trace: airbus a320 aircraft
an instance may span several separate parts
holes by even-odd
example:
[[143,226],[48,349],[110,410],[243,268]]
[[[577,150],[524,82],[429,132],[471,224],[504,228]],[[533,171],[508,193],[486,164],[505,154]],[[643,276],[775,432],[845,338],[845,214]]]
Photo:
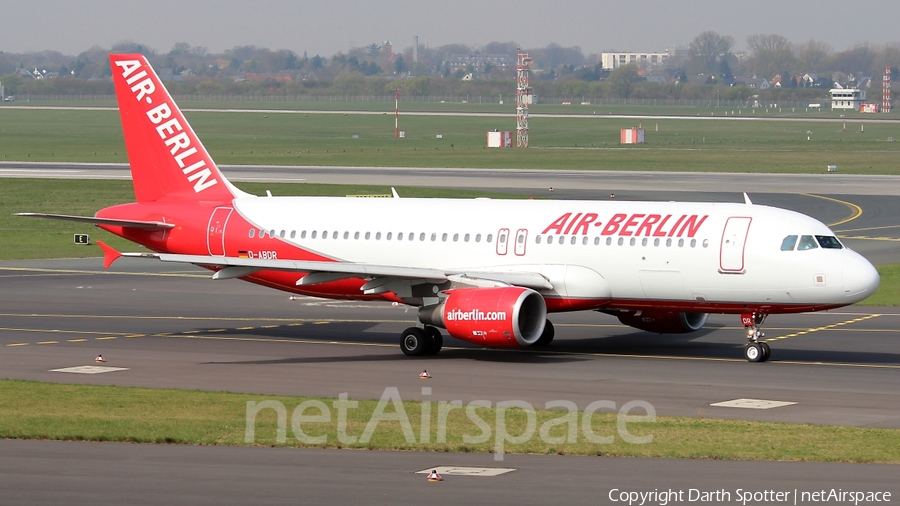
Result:
[[771,348],[761,338],[760,326],[768,314],[826,310],[858,302],[876,291],[880,275],[865,258],[845,247],[825,224],[796,212],[746,203],[696,203],[660,202],[421,199],[360,199],[321,197],[258,197],[242,192],[225,179],[143,55],[116,54],[110,60],[137,202],[102,209],[93,217],[23,213],[27,215],[88,222],[148,248],[155,253],[120,253],[103,243],[106,267],[123,255],[200,265],[213,271],[212,279],[236,278],[298,294],[338,299],[391,301],[418,307],[418,324],[400,334],[400,347],[406,355],[436,354],[442,347],[442,327],[452,337],[487,347],[524,347],[549,344],[555,335],[547,313],[590,309],[616,316],[624,325],[659,333],[682,333],[700,330],[710,313],[737,314],[746,328],[745,358],[753,363],[768,360]]

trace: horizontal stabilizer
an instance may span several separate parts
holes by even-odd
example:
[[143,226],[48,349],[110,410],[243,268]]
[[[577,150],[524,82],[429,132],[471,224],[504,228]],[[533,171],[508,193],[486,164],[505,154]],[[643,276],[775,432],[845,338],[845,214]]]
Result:
[[33,217],[53,219],[95,224],[96,225],[107,225],[127,227],[149,230],[162,230],[174,228],[175,224],[152,221],[146,221],[104,218],[42,213],[14,213],[15,216]]

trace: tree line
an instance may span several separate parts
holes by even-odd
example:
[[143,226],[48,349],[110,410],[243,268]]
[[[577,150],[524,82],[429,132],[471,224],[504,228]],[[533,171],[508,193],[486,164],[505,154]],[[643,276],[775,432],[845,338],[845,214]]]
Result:
[[[399,49],[387,42],[358,47],[326,57],[251,46],[237,46],[220,53],[211,53],[204,47],[180,42],[164,54],[144,45],[127,40],[110,48],[94,47],[73,57],[52,50],[23,54],[0,52],[0,79],[9,95],[113,95],[107,54],[114,52],[134,52],[146,55],[175,95],[303,95],[384,96],[401,86],[404,95],[457,97],[474,96],[512,99],[515,87],[515,65],[518,46],[513,42],[495,42],[477,47],[460,44],[418,48],[415,62],[412,47]],[[835,81],[871,76],[880,84],[880,76],[886,66],[894,67],[893,79],[900,80],[900,43],[881,45],[863,43],[839,52],[825,42],[812,40],[796,44],[778,34],[754,34],[746,39],[747,52],[735,51],[736,42],[732,37],[707,30],[693,38],[685,51],[673,52],[665,66],[656,68],[627,65],[614,70],[602,68],[599,54],[585,55],[579,46],[563,47],[556,44],[526,50],[532,58],[532,86],[537,97],[591,97],[689,99],[717,97],[727,100],[743,100],[757,93],[765,98],[804,100],[824,96]],[[740,85],[737,76],[774,78],[778,74],[782,85],[763,92]],[[665,82],[647,82],[647,75],[665,75]],[[688,78],[697,75],[711,76],[709,81]],[[37,80],[30,75],[36,68],[43,78]],[[465,65],[455,63],[460,55],[467,57]],[[819,82],[797,78],[813,75]]]

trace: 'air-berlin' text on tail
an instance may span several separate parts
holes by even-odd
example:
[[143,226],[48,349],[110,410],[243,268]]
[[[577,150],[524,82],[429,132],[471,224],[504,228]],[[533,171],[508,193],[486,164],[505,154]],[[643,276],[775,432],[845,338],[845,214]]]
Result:
[[117,96],[126,147],[131,168],[137,202],[149,202],[173,199],[229,202],[240,192],[225,179],[144,56],[140,54],[110,54],[110,63]]

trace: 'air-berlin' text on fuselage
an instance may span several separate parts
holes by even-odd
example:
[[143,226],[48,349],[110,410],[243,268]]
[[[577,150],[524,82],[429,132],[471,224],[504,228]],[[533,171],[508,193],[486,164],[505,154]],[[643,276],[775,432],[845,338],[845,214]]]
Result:
[[542,234],[554,233],[558,235],[588,235],[590,226],[602,227],[600,235],[640,236],[655,237],[694,237],[708,216],[690,215],[632,214],[615,214],[605,223],[596,220],[600,216],[595,213],[565,213],[543,230]]
[[[175,161],[184,174],[188,176],[187,180],[194,183],[193,188],[197,194],[218,183],[208,166],[203,152],[192,146],[192,140],[188,132],[184,132],[182,124],[178,117],[169,119],[172,114],[172,110],[166,102],[161,103],[145,112],[147,116],[156,127],[157,132],[164,141]],[[138,101],[153,104],[153,94],[156,90],[156,86],[145,70],[134,73],[141,68],[141,62],[134,60],[115,62],[116,66],[121,68],[123,77]]]

